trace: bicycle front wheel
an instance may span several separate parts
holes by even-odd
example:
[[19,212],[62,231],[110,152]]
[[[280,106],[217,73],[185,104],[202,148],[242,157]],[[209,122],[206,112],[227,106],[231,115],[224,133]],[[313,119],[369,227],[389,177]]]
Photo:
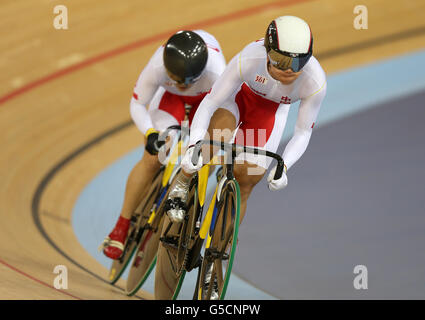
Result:
[[188,195],[187,208],[187,212],[184,219],[181,223],[172,223],[166,214],[164,217],[164,221],[162,235],[157,254],[157,264],[155,278],[155,298],[163,300],[176,299],[180,291],[186,271],[186,266],[189,256],[189,251],[194,243],[194,226],[199,208],[197,194],[197,184],[193,183],[190,188]]
[[236,180],[227,180],[221,190],[220,194],[217,198],[215,210],[211,224],[210,233],[206,246],[197,286],[198,300],[205,300],[224,299],[227,289],[233,264],[236,249],[240,218],[240,191],[239,186]]
[[126,294],[130,296],[135,294],[143,285],[149,276],[155,266],[157,257],[156,256],[159,242],[160,230],[156,232],[150,229],[146,229],[142,236],[141,241],[139,241],[135,256],[133,260],[127,281],[126,286]]

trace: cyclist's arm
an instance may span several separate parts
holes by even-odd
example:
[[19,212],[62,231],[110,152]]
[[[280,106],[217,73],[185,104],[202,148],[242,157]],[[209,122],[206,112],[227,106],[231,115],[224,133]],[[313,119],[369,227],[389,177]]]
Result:
[[316,121],[322,102],[326,94],[326,82],[317,92],[306,98],[301,100],[299,108],[298,115],[293,137],[291,138],[286,147],[283,154],[283,159],[288,170],[303,154],[309,143],[315,121]]
[[152,99],[159,86],[157,82],[157,72],[154,66],[154,56],[146,66],[140,75],[134,88],[133,96],[130,102],[130,113],[133,120],[139,130],[145,135],[149,129],[153,128],[153,124],[151,118],[147,109],[148,104]]
[[149,129],[153,128],[153,124],[150,116],[148,112],[145,104],[142,104],[137,101],[133,96],[130,102],[130,113],[133,121],[136,125],[139,130],[145,135]]
[[214,84],[209,94],[203,99],[196,112],[193,119],[190,131],[190,145],[194,144],[198,141],[203,139],[207,131],[210,120],[216,110],[223,105],[226,100],[236,91],[243,81],[240,75],[240,54],[238,54],[230,61],[223,73]]

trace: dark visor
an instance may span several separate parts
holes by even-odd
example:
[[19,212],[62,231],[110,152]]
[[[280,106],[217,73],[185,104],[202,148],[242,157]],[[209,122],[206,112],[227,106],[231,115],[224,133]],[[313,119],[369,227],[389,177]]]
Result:
[[282,70],[292,69],[292,71],[297,72],[301,70],[308,61],[311,56],[312,55],[308,53],[304,54],[296,54],[286,53],[282,54],[272,49],[268,52],[268,56],[271,64],[275,67]]

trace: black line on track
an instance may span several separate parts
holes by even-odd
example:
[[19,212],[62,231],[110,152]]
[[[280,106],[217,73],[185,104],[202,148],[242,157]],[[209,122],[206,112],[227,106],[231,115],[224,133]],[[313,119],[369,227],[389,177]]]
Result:
[[[40,201],[44,191],[49,183],[58,172],[71,161],[91,147],[111,136],[132,125],[132,121],[130,120],[116,126],[83,145],[79,148],[67,156],[50,170],[41,181],[37,187],[32,199],[32,216],[35,224],[40,233],[53,248],[60,254],[73,264],[99,280],[108,284],[109,282],[86,268],[70,257],[60,248],[56,244],[47,233],[40,220],[40,214],[39,209]],[[368,40],[363,42],[334,49],[315,55],[317,59],[324,60],[349,53],[377,46],[387,43],[419,36],[425,33],[425,26],[421,26],[390,35],[383,36],[378,38]],[[125,290],[122,287],[114,286],[123,291]],[[143,298],[136,296],[141,299]]]

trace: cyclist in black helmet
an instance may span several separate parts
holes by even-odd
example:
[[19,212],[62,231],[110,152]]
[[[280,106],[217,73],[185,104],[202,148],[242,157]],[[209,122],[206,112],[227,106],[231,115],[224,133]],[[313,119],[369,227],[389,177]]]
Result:
[[103,253],[111,259],[119,259],[122,254],[131,216],[136,209],[139,200],[147,190],[147,182],[152,180],[160,165],[157,154],[164,142],[158,141],[159,132],[172,125],[181,124],[185,117],[185,104],[191,107],[188,117],[190,123],[200,102],[210,90],[213,84],[225,68],[225,60],[218,42],[211,34],[201,30],[193,31],[180,31],[169,38],[165,45],[158,48],[138,78],[130,104],[130,113],[135,124],[145,137],[145,151],[142,158],[135,166],[128,177],[123,205],[117,222],[113,230],[105,239],[103,243]]

